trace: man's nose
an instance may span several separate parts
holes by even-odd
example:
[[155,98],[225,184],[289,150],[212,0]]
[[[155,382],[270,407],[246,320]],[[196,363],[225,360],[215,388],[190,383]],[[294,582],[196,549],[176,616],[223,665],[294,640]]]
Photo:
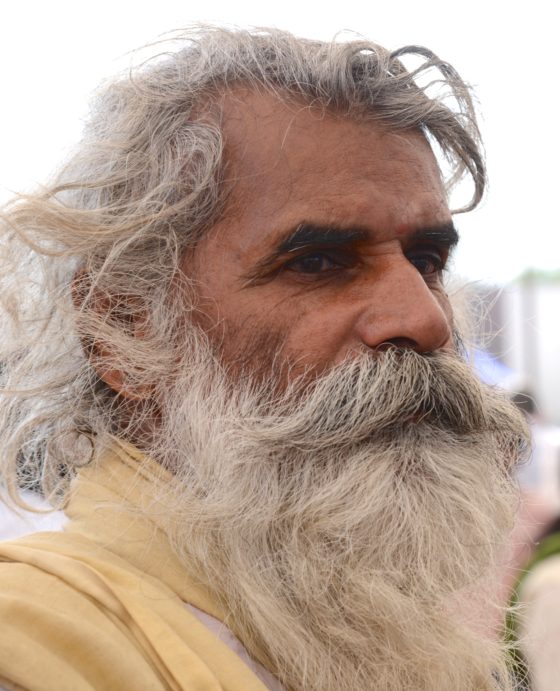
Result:
[[385,349],[390,346],[409,348],[422,353],[452,347],[452,310],[442,286],[433,279],[434,285],[428,283],[412,264],[403,257],[398,266],[391,269],[384,275],[382,290],[372,290],[372,298],[366,310],[362,313],[358,327],[358,336],[366,346],[375,350]]

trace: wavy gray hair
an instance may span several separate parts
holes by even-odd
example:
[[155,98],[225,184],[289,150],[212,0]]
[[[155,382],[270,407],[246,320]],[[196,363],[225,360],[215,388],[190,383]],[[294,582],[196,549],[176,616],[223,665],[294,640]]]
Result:
[[[423,47],[409,46],[392,52],[366,40],[323,42],[300,39],[278,30],[245,31],[203,27],[182,34],[180,49],[157,56],[109,85],[97,95],[80,147],[50,185],[34,194],[20,196],[2,210],[0,237],[1,370],[0,441],[2,473],[15,499],[17,485],[39,486],[52,497],[90,455],[89,442],[102,447],[114,431],[123,401],[102,384],[97,373],[100,367],[116,367],[125,372],[131,388],[163,386],[176,366],[178,342],[184,349],[186,334],[177,335],[178,316],[186,307],[169,298],[179,273],[179,261],[223,212],[228,186],[218,97],[240,85],[358,118],[381,122],[395,130],[419,129],[437,147],[450,166],[449,187],[468,174],[475,184],[472,198],[460,211],[472,210],[481,199],[485,184],[485,171],[473,105],[468,88],[451,66]],[[408,71],[400,59],[415,55],[419,66]],[[105,345],[95,367],[91,365],[96,343]],[[147,324],[139,339],[133,326],[140,318]],[[137,418],[150,413],[140,406],[134,411]],[[443,87],[431,97],[434,85]],[[188,289],[188,277],[180,276]]]

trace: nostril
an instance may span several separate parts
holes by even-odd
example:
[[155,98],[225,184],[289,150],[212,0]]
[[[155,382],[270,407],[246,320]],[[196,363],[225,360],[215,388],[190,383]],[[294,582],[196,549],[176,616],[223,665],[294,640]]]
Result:
[[377,351],[386,351],[392,348],[409,349],[417,351],[419,350],[419,345],[415,340],[405,337],[394,337],[396,338],[389,339],[379,344],[375,349]]

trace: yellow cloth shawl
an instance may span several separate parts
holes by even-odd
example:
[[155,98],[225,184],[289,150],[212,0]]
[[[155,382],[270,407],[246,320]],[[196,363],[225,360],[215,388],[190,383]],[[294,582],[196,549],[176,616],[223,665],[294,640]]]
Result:
[[166,479],[165,471],[129,446],[120,443],[96,464],[82,470],[74,484],[67,512],[70,520],[62,533],[41,533],[14,541],[0,543],[0,688],[36,691],[159,691],[168,689],[190,691],[267,691],[249,667],[190,612],[183,603],[188,603],[224,622],[226,614],[201,586],[193,582],[169,546],[155,522],[122,507],[141,507],[152,500],[154,487]]

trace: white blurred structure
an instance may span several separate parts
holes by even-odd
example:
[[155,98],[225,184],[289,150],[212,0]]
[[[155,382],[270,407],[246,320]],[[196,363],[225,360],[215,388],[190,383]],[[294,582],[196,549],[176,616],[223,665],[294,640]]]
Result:
[[481,339],[488,350],[519,376],[516,382],[511,382],[510,390],[522,390],[534,397],[539,417],[550,423],[560,424],[560,275],[528,272],[525,276],[503,288],[482,290],[481,297],[488,308],[486,316],[481,326]]
[[479,292],[485,314],[480,325],[479,341],[493,357],[497,357],[504,367],[504,381],[494,382],[513,393],[522,392],[534,399],[534,409],[528,410],[533,432],[533,454],[530,463],[520,469],[519,477],[523,487],[535,493],[556,512],[560,513],[560,274],[527,272],[523,277],[501,289],[486,289]]

